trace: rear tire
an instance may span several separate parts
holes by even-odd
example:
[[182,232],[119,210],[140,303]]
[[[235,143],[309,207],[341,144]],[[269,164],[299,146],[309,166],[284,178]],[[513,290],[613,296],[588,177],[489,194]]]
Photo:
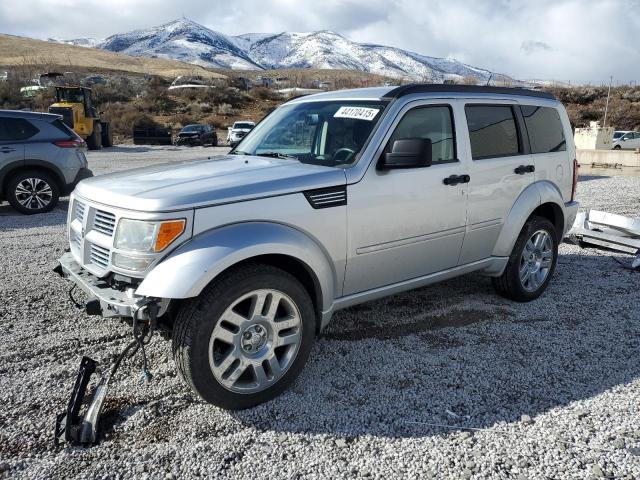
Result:
[[268,265],[254,264],[232,269],[204,289],[198,297],[184,302],[180,308],[174,326],[172,342],[173,355],[180,374],[187,384],[204,400],[219,407],[232,410],[249,408],[272,399],[285,390],[298,376],[307,361],[315,337],[315,315],[310,295],[296,278],[284,271]]
[[59,200],[60,192],[59,185],[52,175],[42,171],[36,170],[29,170],[17,174],[10,179],[7,185],[7,199],[14,209],[21,213],[29,215],[49,212],[56,206]]
[[112,129],[110,123],[106,122],[101,122],[102,133],[101,134],[101,142],[103,147],[113,147],[113,138]]
[[558,251],[558,235],[554,226],[550,221],[542,217],[532,216],[525,224],[516,242],[504,272],[501,276],[492,278],[493,285],[498,294],[506,298],[520,302],[527,302],[538,298],[546,289],[554,273],[557,261]]
[[619,145],[617,145],[612,148],[615,150],[621,150],[621,146]]
[[88,137],[86,142],[89,150],[100,150],[102,147],[102,134],[99,122],[95,122],[92,134]]

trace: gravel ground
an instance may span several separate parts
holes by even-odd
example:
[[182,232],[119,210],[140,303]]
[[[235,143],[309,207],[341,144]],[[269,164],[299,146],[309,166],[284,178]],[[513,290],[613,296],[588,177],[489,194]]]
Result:
[[[0,207],[0,387],[0,476],[15,478],[272,478],[605,478],[640,478],[640,315],[638,311],[639,274],[622,269],[611,257],[615,254],[563,244],[555,278],[544,296],[530,304],[515,304],[496,297],[487,278],[471,275],[339,312],[315,346],[309,363],[294,387],[274,401],[247,411],[230,413],[203,403],[178,379],[167,342],[156,336],[149,349],[154,380],[146,385],[141,380],[139,359],[124,365],[114,383],[104,417],[105,440],[93,448],[52,447],[53,415],[63,410],[82,354],[104,362],[112,360],[129,339],[129,329],[117,320],[99,320],[74,310],[67,299],[67,285],[49,270],[65,247],[66,201],[54,213],[29,217],[15,215],[6,205]],[[640,177],[608,176],[604,172],[583,177],[578,195],[582,205],[635,216],[640,213]],[[121,147],[89,154],[90,164],[96,173],[219,152],[225,149]]]

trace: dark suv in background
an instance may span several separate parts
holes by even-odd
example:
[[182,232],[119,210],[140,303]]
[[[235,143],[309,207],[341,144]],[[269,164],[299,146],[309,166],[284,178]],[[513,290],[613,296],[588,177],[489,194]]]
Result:
[[175,140],[175,145],[186,145],[190,146],[199,145],[203,146],[208,145],[213,146],[217,146],[217,136],[214,130],[209,125],[193,124],[184,127],[178,134]]
[[80,137],[62,122],[60,115],[32,112],[0,110],[0,200],[6,200],[18,211],[25,214],[43,213],[52,210],[58,202],[60,196],[68,195],[79,181],[92,176],[92,172],[87,168],[87,160],[85,156],[86,144]]

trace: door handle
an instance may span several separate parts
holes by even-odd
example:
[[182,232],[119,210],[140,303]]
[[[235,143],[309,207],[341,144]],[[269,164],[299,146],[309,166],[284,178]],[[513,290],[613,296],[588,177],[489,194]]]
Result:
[[1,147],[0,150],[0,152],[5,153],[15,152],[15,150],[14,148],[6,147]]
[[450,186],[454,186],[460,183],[468,183],[470,180],[470,176],[465,174],[466,175],[452,175],[444,179],[443,182],[446,185]]
[[526,173],[531,173],[535,172],[535,166],[533,165],[520,165],[514,169],[514,173],[521,175],[523,175]]

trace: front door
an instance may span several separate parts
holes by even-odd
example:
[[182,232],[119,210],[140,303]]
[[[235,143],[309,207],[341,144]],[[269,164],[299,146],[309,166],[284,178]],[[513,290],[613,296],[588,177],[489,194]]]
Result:
[[429,167],[387,170],[379,170],[372,164],[361,181],[348,187],[348,252],[344,296],[415,278],[456,266],[464,236],[466,219],[467,182],[443,182],[448,177],[466,174],[466,166],[457,157],[458,148],[454,125],[454,104],[441,101],[427,102],[415,102],[405,107],[387,135],[383,154],[388,151],[395,140],[409,138],[429,138],[432,143],[433,164]]

